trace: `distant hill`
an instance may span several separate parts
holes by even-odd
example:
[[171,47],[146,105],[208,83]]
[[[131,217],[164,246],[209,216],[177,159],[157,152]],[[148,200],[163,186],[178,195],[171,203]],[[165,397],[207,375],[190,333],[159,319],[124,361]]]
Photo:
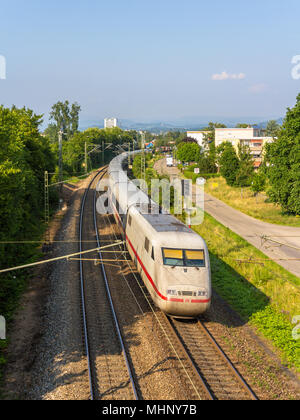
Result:
[[[265,122],[262,122],[256,125],[260,128],[263,129],[265,129],[267,127],[268,121],[263,121]],[[280,125],[282,125],[284,121],[284,118],[280,118],[275,121]]]
[[[259,122],[259,118],[252,117],[246,118],[241,118],[201,117],[189,117],[171,121],[160,121],[140,122],[127,119],[120,119],[118,120],[120,128],[127,130],[147,131],[158,134],[170,131],[196,131],[207,127],[210,121],[217,122],[224,124],[228,127],[234,127],[239,123],[247,123],[258,126],[260,128],[266,128],[268,121]],[[82,130],[92,127],[104,128],[103,120],[90,120],[82,121],[79,128]],[[283,122],[283,117],[276,120],[281,126]]]

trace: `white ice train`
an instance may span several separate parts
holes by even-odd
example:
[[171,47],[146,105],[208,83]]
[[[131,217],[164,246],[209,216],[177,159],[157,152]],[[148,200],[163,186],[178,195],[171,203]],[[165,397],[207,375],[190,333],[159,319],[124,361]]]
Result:
[[158,307],[170,316],[181,318],[194,318],[208,310],[211,303],[211,275],[209,253],[204,239],[171,215],[159,213],[159,206],[149,199],[147,195],[138,188],[128,178],[122,167],[124,160],[128,158],[126,152],[112,160],[108,168],[109,180],[108,196],[117,222],[122,228],[128,250],[139,271],[144,282],[153,300]]

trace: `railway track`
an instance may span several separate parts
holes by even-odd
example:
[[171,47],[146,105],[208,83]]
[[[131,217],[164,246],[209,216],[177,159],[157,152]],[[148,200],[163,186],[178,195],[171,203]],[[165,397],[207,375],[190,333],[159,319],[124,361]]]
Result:
[[[257,400],[256,396],[239,373],[234,367],[219,345],[216,342],[201,320],[193,321],[181,321],[169,318],[162,312],[157,310],[154,306],[150,296],[140,277],[132,270],[131,263],[127,262],[128,266],[134,277],[137,285],[151,309],[161,331],[169,345],[172,351],[176,356],[181,374],[190,390],[191,399],[223,400]],[[116,226],[114,226],[112,241],[121,238],[120,232],[116,232]],[[132,290],[132,294],[137,294],[136,288]],[[112,223],[108,217],[105,223]]]
[[171,329],[175,332],[182,346],[185,348],[188,355],[202,379],[205,387],[212,400],[257,400],[257,397],[237,370],[233,365],[222,349],[200,319],[193,321],[176,320],[166,317]]
[[[84,345],[85,353],[87,358],[90,394],[90,400],[101,399],[138,400],[138,395],[131,367],[127,357],[126,351],[110,292],[104,265],[100,267],[95,267],[96,258],[102,260],[102,254],[100,250],[94,261],[84,261],[82,257],[79,264],[80,268],[80,283]],[[91,181],[83,196],[80,214],[80,226],[79,230],[80,242],[80,252],[86,251],[86,241],[95,240],[95,247],[101,248],[98,232],[96,209],[96,189],[91,189],[94,184],[106,174],[106,168],[100,170]]]

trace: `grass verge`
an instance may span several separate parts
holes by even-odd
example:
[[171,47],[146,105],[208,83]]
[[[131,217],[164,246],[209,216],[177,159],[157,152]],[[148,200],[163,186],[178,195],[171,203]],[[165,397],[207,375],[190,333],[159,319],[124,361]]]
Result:
[[223,201],[230,206],[248,215],[265,222],[276,224],[296,227],[300,227],[300,217],[283,214],[280,206],[273,203],[268,202],[266,195],[261,193],[255,198],[250,188],[242,188],[231,187],[227,185],[225,179],[221,177],[207,179],[205,187],[205,192]]

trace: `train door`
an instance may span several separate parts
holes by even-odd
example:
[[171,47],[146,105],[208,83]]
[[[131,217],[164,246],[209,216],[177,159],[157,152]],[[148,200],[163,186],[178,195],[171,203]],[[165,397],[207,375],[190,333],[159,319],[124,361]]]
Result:
[[144,263],[149,274],[153,280],[154,282],[155,280],[155,252],[154,247],[152,243],[148,238],[146,235],[144,245]]

